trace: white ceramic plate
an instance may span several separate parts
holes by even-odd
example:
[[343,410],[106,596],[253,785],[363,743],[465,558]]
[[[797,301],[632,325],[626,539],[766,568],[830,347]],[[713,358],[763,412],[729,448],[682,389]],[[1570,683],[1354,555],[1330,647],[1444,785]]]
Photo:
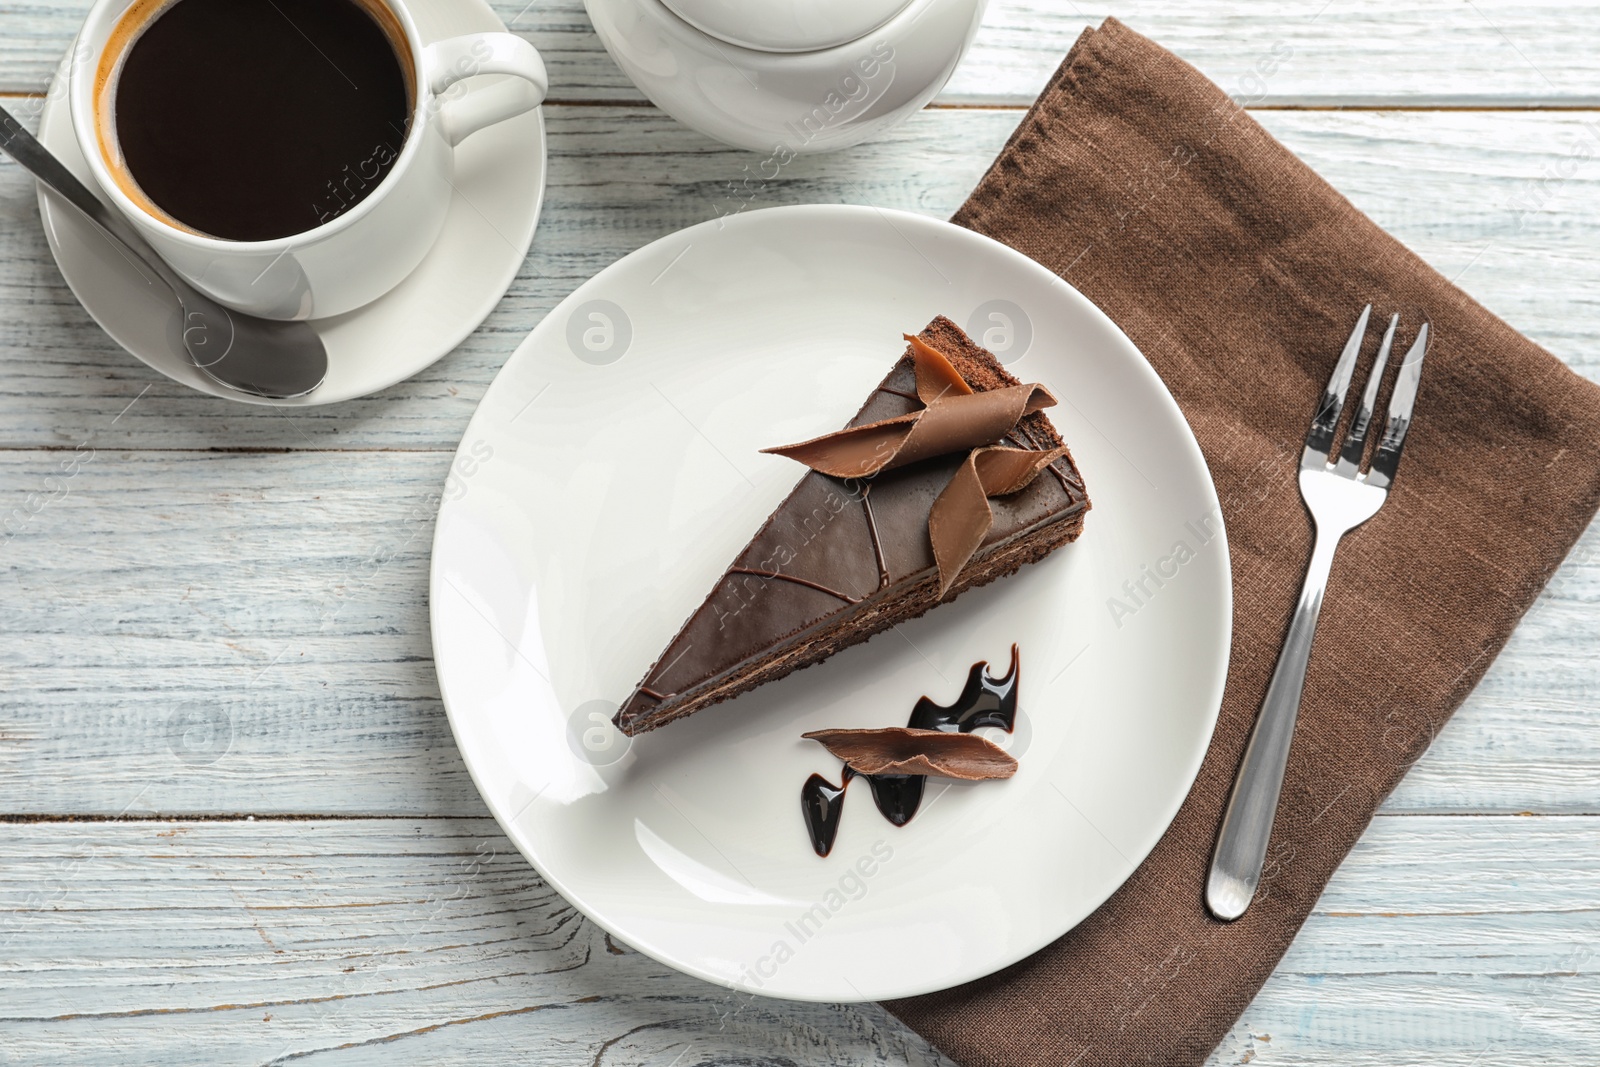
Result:
[[[545,182],[546,153],[542,112],[537,109],[474,134],[456,148],[456,189],[441,236],[416,270],[385,296],[353,312],[312,322],[328,349],[329,369],[325,382],[309,396],[284,399],[254,397],[228,390],[195,369],[179,347],[177,303],[164,291],[154,290],[90,222],[40,187],[39,202],[49,245],[70,288],[97,323],[120,345],[154,369],[187,386],[228,400],[279,406],[313,406],[374,393],[421,371],[457,346],[484,320],[510,286],[527,255],[540,210]],[[424,42],[470,32],[507,28],[483,0],[413,0],[412,11]],[[58,70],[41,117],[39,139],[82,179],[92,181],[73,132],[62,70]],[[497,78],[474,79],[486,89]]]
[[[1188,790],[1209,742],[1226,675],[1231,615],[1228,554],[1213,487],[1199,449],[1171,396],[1131,342],[1082,295],[1024,256],[964,229],[919,216],[844,205],[761,210],[697,226],[654,242],[602,271],[551,312],[504,366],[469,425],[443,496],[434,546],[430,607],[439,680],[459,747],[483,796],[516,846],[569,901],[617,937],[681,971],[752,992],[797,999],[852,1001],[909,996],[980,977],[1036,951],[1078,923],[1120,885],[1162,835]],[[1075,452],[1094,504],[1081,540],[1045,560],[802,672],[627,743],[605,721],[802,470],[759,449],[840,428],[903,351],[901,338],[942,312],[986,338],[1023,380],[1045,382],[1063,401],[1050,415]],[[890,827],[860,785],[850,791],[833,855],[817,858],[803,829],[798,791],[812,771],[836,778],[840,764],[800,734],[813,728],[903,725],[918,695],[953,701],[975,660],[1004,664],[1013,641],[1021,650],[1020,772],[1007,782],[930,783],[922,810],[906,828]]]

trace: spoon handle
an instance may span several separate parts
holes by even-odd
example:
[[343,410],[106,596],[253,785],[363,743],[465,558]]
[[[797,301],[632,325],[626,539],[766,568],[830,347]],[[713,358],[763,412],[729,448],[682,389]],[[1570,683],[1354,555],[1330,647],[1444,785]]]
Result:
[[127,247],[171,286],[173,277],[171,271],[148,244],[105,204],[52,153],[31,134],[4,108],[0,106],[0,148],[47,186],[69,202],[114,239]]
[[229,389],[271,399],[303,397],[320,386],[328,371],[327,351],[319,335],[303,322],[281,322],[233,313],[180,278],[127,220],[105,204],[5,109],[0,106],[0,148],[99,227],[124,256],[141,260],[173,292],[182,313],[181,345],[192,364],[208,378]]

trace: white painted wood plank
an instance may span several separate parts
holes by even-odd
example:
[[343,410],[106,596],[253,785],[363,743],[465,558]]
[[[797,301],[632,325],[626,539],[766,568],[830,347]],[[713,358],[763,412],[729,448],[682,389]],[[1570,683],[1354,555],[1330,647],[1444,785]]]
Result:
[[434,678],[426,618],[427,564],[435,508],[451,458],[443,453],[270,454],[124,453],[95,449],[72,474],[59,469],[66,451],[0,455],[0,467],[38,495],[38,513],[20,516],[5,552],[8,612],[0,618],[0,689],[7,693],[0,721],[2,811],[246,811],[482,812],[448,733]]
[[[545,214],[522,274],[483,328],[436,366],[376,397],[288,415],[218,400],[175,387],[131,359],[105,337],[67,291],[44,243],[29,179],[0,158],[0,409],[0,447],[73,447],[87,439],[108,448],[454,448],[477,400],[509,352],[558,300],[603,266],[654,238],[722,214],[780,204],[847,201],[947,216],[959,206],[1019,120],[1016,111],[926,111],[881,142],[830,157],[798,160],[770,183],[754,179],[757,156],[716,148],[650,108],[551,107],[549,112],[552,159]],[[1600,223],[1600,124],[1592,114],[1263,112],[1267,126],[1365,211],[1495,311],[1587,375],[1600,378]],[[148,385],[149,393],[118,420],[117,415]]]
[[[1593,0],[1570,4],[1554,0],[1296,0],[1268,5],[1235,0],[1198,5],[1180,0],[1062,3],[1057,0],[991,0],[978,39],[939,100],[948,103],[1031,103],[1081,30],[1112,14],[1191,62],[1233,94],[1256,105],[1339,104],[1593,104],[1600,101],[1600,57],[1596,51],[1597,10]],[[604,51],[578,0],[492,0],[502,19],[540,48],[550,69],[553,100],[642,100]],[[88,6],[86,0],[26,0],[6,7],[0,46],[0,92],[43,92]]]
[[[0,812],[341,811],[481,813],[437,705],[422,608],[430,496],[468,414],[505,354],[555,301],[604,263],[660,234],[739,206],[729,189],[755,157],[718,149],[646,108],[552,108],[552,194],[533,257],[490,323],[436,369],[375,399],[292,420],[180,393],[117,352],[77,308],[47,259],[28,187],[8,162],[0,173],[0,446],[67,451],[0,455],[0,505],[68,486],[4,546],[9,599],[0,657]],[[257,1062],[304,1051],[318,1062],[541,1063],[939,1063],[938,1057],[877,1010],[746,1002],[611,947],[527,872],[486,819],[350,822],[0,825],[0,1063]],[[1379,818],[1273,979],[1211,1062],[1473,1065],[1536,1053],[1542,1063],[1596,1062],[1596,819]],[[1260,114],[1261,120],[1378,220],[1489,305],[1596,378],[1594,115]],[[1255,104],[1596,103],[1595,6],[1511,1],[1216,6],[1134,1],[1114,11]],[[1600,597],[1600,536],[1592,529],[1482,686],[1385,808],[1389,811],[1600,811],[1594,604]],[[926,113],[882,144],[795,166],[759,190],[753,206],[833,198],[949,214],[1018,120],[1014,112]],[[998,0],[944,102],[1026,103],[1097,9]],[[600,50],[574,1],[501,12],[546,51],[559,99],[637,99]],[[29,3],[0,12],[0,91],[38,91],[84,6]],[[417,454],[192,455],[192,449],[424,449]],[[80,442],[98,451],[71,483],[46,481]]]
[[0,1063],[261,1063],[285,1060],[348,1063],[639,1063],[641,1048],[673,1055],[695,1046],[689,1065],[725,1056],[826,1065],[938,1062],[880,1011],[755,1002],[687,978],[609,941],[542,882],[488,821],[487,820],[5,826],[0,833]]
[[1600,822],[1594,818],[1379,817],[1329,884],[1312,916],[1267,984],[1211,1058],[1212,1065],[1249,1063],[1303,1067],[1336,1063],[1344,1067],[1392,1067],[1395,1063],[1465,1067],[1530,1059],[1541,1064],[1593,1064],[1600,1046],[1600,878],[1593,851],[1580,843]]
[[[0,624],[0,813],[396,813],[478,815],[483,811],[451,739],[434,679],[425,602],[434,504],[451,457],[427,452],[192,453],[96,450],[69,475],[60,466],[74,452],[0,452],[0,502],[35,497],[38,513],[15,518],[15,535],[0,544],[6,606]],[[1486,681],[1389,803],[1389,811],[1600,812],[1600,637],[1594,607],[1600,596],[1600,529],[1597,525],[1531,612]]]
[[[490,820],[390,820],[0,825],[0,1054],[19,1064],[262,1063],[293,1056],[319,1063],[542,1064],[796,1064],[939,1064],[940,1058],[876,1007],[809,1006],[748,998],[689,979],[610,942],[551,892],[511,849]],[[1287,959],[1212,1062],[1290,1064],[1424,1064],[1434,1067],[1503,1062],[1532,1045],[1541,1063],[1589,1065],[1600,1042],[1600,912],[1600,818],[1441,817],[1380,819],[1333,881]]]
[[1112,15],[1190,62],[1236,98],[1252,106],[1510,105],[1591,104],[1600,101],[1600,66],[1593,49],[1599,12],[1592,0],[1570,3],[1525,0],[1461,3],[1456,0],[1291,0],[1270,4],[1238,2],[1196,4],[1181,0],[1084,3],[1053,0],[992,0],[975,45],[939,99],[943,102],[1032,103],[1081,29]]

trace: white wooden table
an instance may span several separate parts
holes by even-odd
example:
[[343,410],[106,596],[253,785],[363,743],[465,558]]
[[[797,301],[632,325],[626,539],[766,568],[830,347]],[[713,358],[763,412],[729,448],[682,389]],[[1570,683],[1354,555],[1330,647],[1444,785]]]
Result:
[[[600,49],[576,0],[503,0],[500,14],[542,49],[551,66],[550,187],[534,248],[511,291],[477,334],[427,372],[370,399],[290,414],[222,402],[174,386],[115,348],[74,301],[46,250],[30,180],[0,161],[0,513],[24,516],[0,545],[0,1063],[675,1064],[938,1064],[947,1062],[876,1006],[810,1006],[749,999],[688,979],[608,940],[544,885],[487,817],[454,747],[435,686],[425,607],[430,504],[473,407],[516,342],[579,281],[648,240],[738,206],[847,200],[948,215],[964,198],[1081,28],[1113,13],[1197,64],[1366,212],[1495,311],[1592,379],[1600,372],[1600,5],[1537,0],[1130,0],[1113,8],[1055,0],[994,0],[978,43],[938,103],[880,143],[792,165],[778,181],[742,185],[757,158],[712,144],[645,104]],[[1479,689],[1383,809],[1267,986],[1212,1058],[1215,1064],[1600,1064],[1600,529],[1593,529],[1554,579]],[[12,0],[0,7],[0,92],[6,107],[31,116],[87,0]]]

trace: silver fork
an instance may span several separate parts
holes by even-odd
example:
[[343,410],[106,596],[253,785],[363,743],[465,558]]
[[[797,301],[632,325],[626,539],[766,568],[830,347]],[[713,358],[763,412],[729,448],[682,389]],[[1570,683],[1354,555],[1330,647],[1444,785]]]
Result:
[[1359,406],[1336,460],[1332,458],[1336,431],[1372,310],[1366,306],[1344,348],[1307,433],[1299,474],[1300,492],[1316,526],[1314,548],[1300,598],[1242,761],[1217,842],[1206,890],[1207,905],[1216,918],[1232,921],[1245,913],[1257,889],[1280,794],[1315,631],[1335,551],[1343,535],[1371,518],[1387,499],[1410,425],[1429,333],[1428,323],[1422,325],[1398,372],[1382,435],[1366,473],[1360,470],[1373,409],[1400,317],[1391,316]]

